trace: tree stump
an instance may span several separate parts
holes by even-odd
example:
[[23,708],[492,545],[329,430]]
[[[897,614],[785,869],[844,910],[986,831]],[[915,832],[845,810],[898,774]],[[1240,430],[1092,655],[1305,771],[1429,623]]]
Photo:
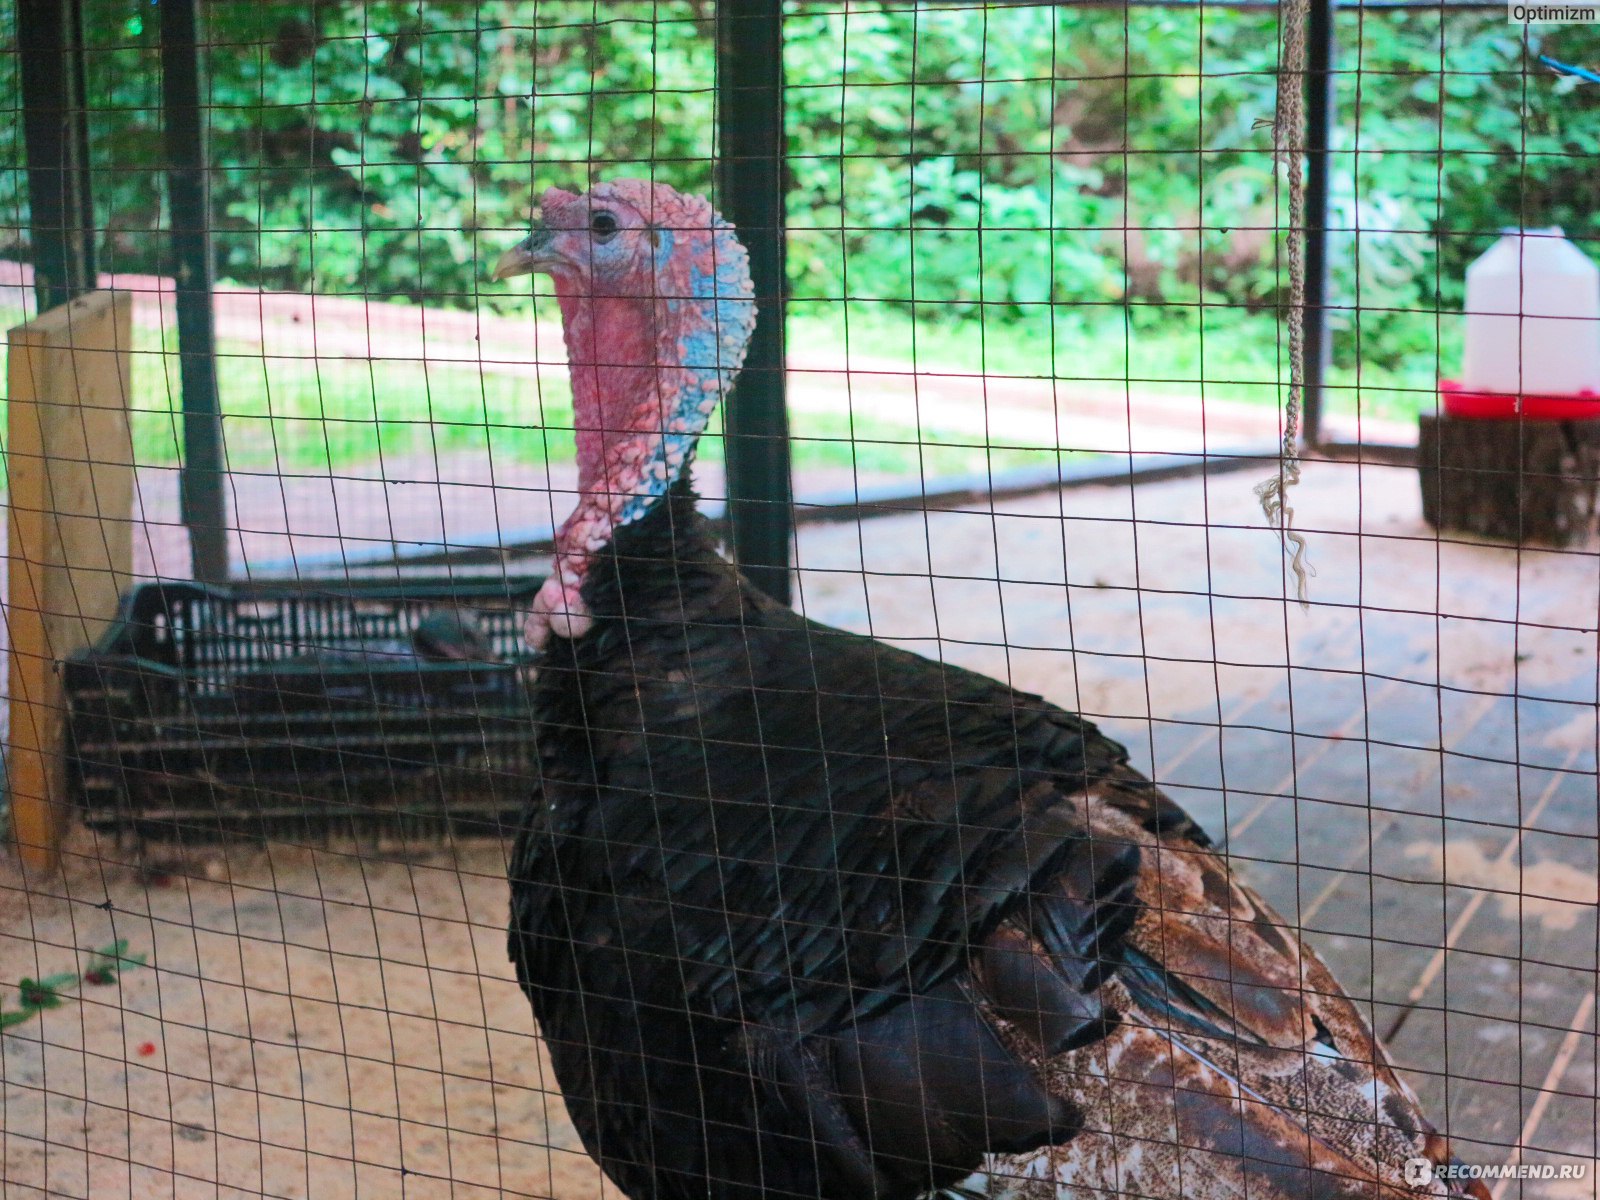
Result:
[[1420,419],[1418,462],[1425,520],[1437,530],[1468,533],[1511,542],[1540,542],[1562,547],[1584,538],[1594,525],[1600,472],[1600,421],[1549,421],[1458,419],[1445,415],[1423,415]]

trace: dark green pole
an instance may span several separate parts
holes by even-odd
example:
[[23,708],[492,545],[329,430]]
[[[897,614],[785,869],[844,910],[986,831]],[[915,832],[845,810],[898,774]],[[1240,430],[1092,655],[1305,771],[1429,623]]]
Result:
[[734,224],[748,249],[759,318],[743,372],[724,411],[728,504],[733,557],[752,582],[783,603],[790,602],[791,479],[785,384],[784,314],[786,301],[782,0],[721,0],[717,12],[717,67],[719,151],[717,178],[720,211]]
[[213,299],[214,272],[210,232],[206,137],[196,0],[161,0],[160,29],[168,188],[182,397],[184,462],[180,479],[181,516],[190,534],[193,578],[206,582],[222,582],[228,578],[228,545],[223,442],[216,374]]
[[96,287],[96,278],[86,116],[81,9],[77,0],[18,0],[15,12],[30,213],[30,237],[38,311],[42,313]]
[[1335,17],[1337,0],[1311,0],[1307,32],[1307,72],[1305,97],[1307,173],[1305,199],[1305,311],[1303,315],[1305,374],[1301,440],[1312,448],[1321,442],[1326,380],[1331,357],[1328,268],[1331,166],[1330,153],[1334,108],[1336,34]]

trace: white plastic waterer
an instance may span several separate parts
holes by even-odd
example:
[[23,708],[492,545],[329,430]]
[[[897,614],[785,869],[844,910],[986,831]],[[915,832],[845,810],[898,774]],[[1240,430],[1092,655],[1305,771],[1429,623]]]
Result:
[[1600,268],[1567,239],[1560,227],[1528,230],[1510,229],[1467,269],[1465,355],[1461,387],[1470,391],[1530,396],[1558,396],[1600,392]]

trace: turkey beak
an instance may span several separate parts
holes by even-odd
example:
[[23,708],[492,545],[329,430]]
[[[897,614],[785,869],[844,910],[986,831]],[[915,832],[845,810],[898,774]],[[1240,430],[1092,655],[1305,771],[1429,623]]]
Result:
[[536,221],[528,237],[505,251],[496,262],[491,278],[496,281],[534,273],[548,268],[553,260],[549,250],[555,233],[540,221]]

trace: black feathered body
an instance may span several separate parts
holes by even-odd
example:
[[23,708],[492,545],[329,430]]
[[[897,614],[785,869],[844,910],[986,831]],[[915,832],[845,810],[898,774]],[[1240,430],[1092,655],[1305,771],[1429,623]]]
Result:
[[[1349,1101],[1308,1052],[1324,1034],[1367,1059],[1345,1089],[1374,1103],[1397,1088],[1408,1114],[1415,1106],[1332,979],[1265,906],[1233,880],[1192,821],[1126,765],[1125,751],[1086,721],[990,679],[804,619],[753,590],[721,557],[682,483],[667,502],[618,531],[583,586],[595,625],[579,640],[551,639],[536,685],[543,790],[520,830],[512,866],[511,952],[545,1038],[573,1120],[586,1146],[629,1197],[908,1197],[955,1184],[987,1166],[994,1195],[997,1163],[1023,1179],[1012,1189],[1113,1186],[1164,1195],[1166,1178],[1193,1195],[1202,1166],[1149,1150],[1139,1166],[1118,1143],[1155,1106],[1149,1135],[1248,1163],[1209,1194],[1304,1195],[1308,1170],[1344,1171]],[[1319,1086],[1330,1096],[1332,1132],[1289,1116]],[[1416,1152],[1419,1117],[1388,1148]],[[1192,1101],[1161,1108],[1180,1088]],[[1243,1109],[1265,1095],[1258,1121]]]
[[[1080,797],[1086,783],[1122,763],[1122,750],[1079,719],[971,673],[807,621],[740,582],[683,496],[618,534],[612,553],[592,570],[586,594],[597,625],[584,639],[554,642],[537,684],[544,794],[521,833],[513,867],[514,951],[584,1141],[629,1195],[705,1195],[705,1178],[718,1179],[717,1195],[912,1193],[965,1176],[995,1143],[1023,1149],[1070,1136],[1080,1116],[1044,1092],[973,1005],[972,952],[1014,915],[1036,881],[1082,873],[1086,904],[1058,895],[1060,938],[1093,938],[1095,876]],[[940,1096],[815,1097],[897,1069],[928,1086],[939,1074],[940,1059],[962,1084],[951,1113],[923,1121]],[[1093,979],[1082,978],[1077,1011],[1058,1017],[1060,1041],[1098,1026]],[[1114,886],[1118,865],[1110,854],[1098,875]],[[987,1061],[992,1087],[981,1087],[972,1065]]]

